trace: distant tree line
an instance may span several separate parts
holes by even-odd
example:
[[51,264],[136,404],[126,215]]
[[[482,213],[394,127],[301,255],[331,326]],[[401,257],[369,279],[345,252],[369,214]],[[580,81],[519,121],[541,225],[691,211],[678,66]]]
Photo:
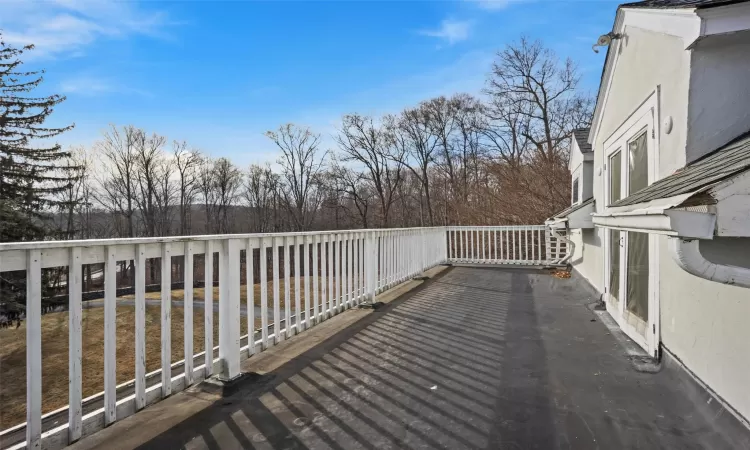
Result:
[[75,238],[157,236],[226,233],[298,231],[302,230],[445,225],[537,224],[569,204],[569,175],[567,171],[571,130],[589,123],[592,99],[578,91],[579,75],[572,61],[561,61],[539,43],[523,39],[499,52],[488,76],[483,97],[464,94],[428,99],[397,114],[373,117],[352,113],[343,116],[334,137],[335,148],[322,148],[320,134],[304,126],[287,124],[265,134],[280,152],[276,166],[253,164],[243,169],[225,157],[213,158],[181,141],[169,142],[166,137],[131,126],[111,127],[91,149],[74,149],[68,165],[82,168],[62,203],[69,209],[55,217],[59,234]]
[[[64,150],[50,140],[71,127],[44,128],[45,119],[65,97],[23,97],[43,80],[38,74],[20,70],[20,55],[32,46],[19,49],[0,44],[0,242],[48,239],[73,239],[294,231],[411,226],[537,224],[569,205],[570,178],[567,170],[571,130],[589,124],[593,103],[591,96],[579,90],[580,76],[572,60],[561,60],[541,43],[522,39],[502,49],[491,66],[481,97],[462,93],[428,99],[398,113],[375,117],[355,113],[343,115],[333,138],[334,148],[323,148],[320,134],[305,126],[287,124],[265,134],[280,153],[276,164],[239,167],[226,157],[213,157],[183,141],[170,141],[164,136],[133,126],[111,126],[92,147]],[[6,293],[13,283],[6,273],[0,283]]]

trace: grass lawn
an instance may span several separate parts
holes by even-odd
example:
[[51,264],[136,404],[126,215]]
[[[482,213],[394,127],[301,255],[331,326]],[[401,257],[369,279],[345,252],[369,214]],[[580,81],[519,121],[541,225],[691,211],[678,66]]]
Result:
[[[279,295],[281,308],[285,308],[285,279],[279,279]],[[290,278],[290,286],[291,310],[296,309],[295,300],[295,278]],[[256,306],[261,306],[261,284],[254,284],[254,302]],[[204,301],[205,292],[205,288],[194,288],[193,293],[194,301]],[[273,309],[273,281],[267,283],[268,307]],[[184,289],[172,290],[172,298],[180,301],[184,299]],[[241,285],[240,297],[243,305],[247,302],[247,285]],[[301,305],[304,306],[304,301],[305,297],[304,290],[304,277],[300,277],[300,289]],[[147,292],[145,295],[147,299],[159,300],[161,297],[161,292]],[[217,303],[219,296],[219,286],[213,287],[213,301]],[[327,283],[326,277],[318,276],[318,283]],[[135,298],[132,294],[123,298]]]

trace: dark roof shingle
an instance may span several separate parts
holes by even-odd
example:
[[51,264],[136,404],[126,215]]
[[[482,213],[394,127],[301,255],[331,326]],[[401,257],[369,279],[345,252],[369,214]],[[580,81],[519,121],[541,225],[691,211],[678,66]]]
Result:
[[566,217],[572,213],[590,204],[594,204],[594,197],[590,197],[579,204],[573,205],[562,211],[553,215],[552,218],[562,218]]
[[645,0],[643,1],[620,4],[619,8],[623,8],[694,8],[698,9],[722,6],[746,1],[748,0]]
[[750,169],[750,131],[724,146],[668,176],[625,198],[614,203],[610,206],[615,207],[626,206],[698,191],[725,179]]
[[573,136],[577,143],[582,153],[588,153],[592,151],[592,147],[587,141],[590,129],[591,128],[581,128],[573,130]]

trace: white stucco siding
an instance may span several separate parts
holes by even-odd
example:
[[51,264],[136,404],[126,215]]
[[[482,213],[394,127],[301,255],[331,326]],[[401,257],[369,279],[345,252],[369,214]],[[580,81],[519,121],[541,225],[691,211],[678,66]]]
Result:
[[689,108],[687,124],[687,161],[690,162],[725,144],[730,140],[750,130],[750,31],[723,36],[711,37],[698,43],[692,54],[692,60],[689,93]]
[[570,139],[572,140],[569,159],[568,169],[572,172],[582,164],[584,160],[583,154],[581,153],[579,148],[575,139]]
[[570,262],[574,269],[592,285],[599,293],[603,293],[604,287],[602,281],[602,259],[601,240],[599,236],[602,230],[596,229],[580,229],[576,230],[571,230],[570,238],[574,245],[574,251],[572,256]]
[[[657,178],[663,178],[685,165],[685,152],[690,66],[690,52],[686,50],[683,41],[678,37],[652,32],[626,24],[623,38],[616,40],[613,51],[617,52],[617,59],[609,89],[603,108],[599,130],[596,135],[594,170],[596,174],[603,164],[604,152],[603,144],[639,107],[659,86],[660,92],[659,105],[661,117],[655,118],[661,123],[665,117],[671,116],[674,126],[668,135],[662,127],[659,137],[659,157]],[[596,196],[603,196],[603,175],[597,175],[594,181],[594,189]],[[597,210],[604,206],[603,199],[597,198]]]
[[750,312],[750,289],[731,286],[698,278],[680,269],[669,256],[667,237],[660,236],[660,275],[661,341],[673,353],[699,378],[747,419],[750,419],[750,329],[747,323]]

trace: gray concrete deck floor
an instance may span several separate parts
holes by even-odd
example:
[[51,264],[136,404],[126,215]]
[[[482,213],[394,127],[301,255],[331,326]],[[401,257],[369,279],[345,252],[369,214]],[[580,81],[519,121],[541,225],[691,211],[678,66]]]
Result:
[[221,399],[191,390],[171,397],[78,443],[75,448],[210,449],[406,449],[410,448],[551,449],[727,449],[750,448],[749,431],[729,413],[711,403],[690,376],[674,364],[664,364],[656,374],[636,371],[622,346],[587,305],[595,300],[576,279],[557,279],[541,271],[457,267],[444,272],[376,312],[352,311],[338,316],[244,363],[248,371],[263,365],[262,356],[285,345],[307,345],[304,351],[264,374],[231,397]]

